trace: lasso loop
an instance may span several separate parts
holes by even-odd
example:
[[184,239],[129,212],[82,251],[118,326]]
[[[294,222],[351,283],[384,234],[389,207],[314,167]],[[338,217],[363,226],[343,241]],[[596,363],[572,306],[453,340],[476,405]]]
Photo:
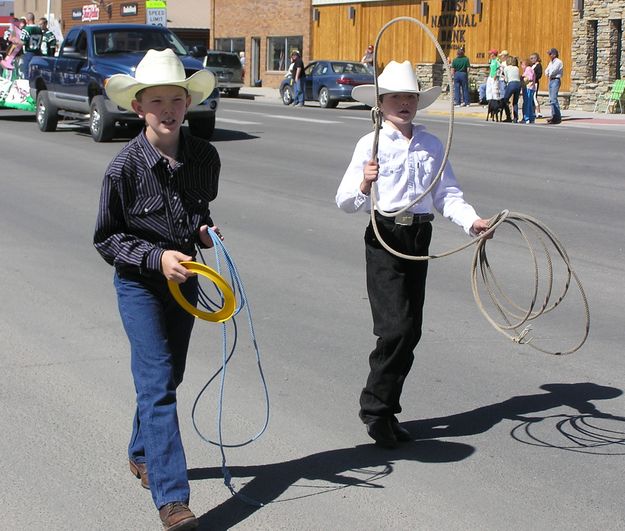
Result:
[[[558,355],[570,354],[580,349],[588,337],[590,325],[590,313],[587,299],[582,285],[563,246],[554,233],[538,220],[527,215],[503,210],[489,220],[489,229],[459,247],[436,254],[421,256],[408,255],[395,250],[385,242],[380,233],[375,216],[376,212],[385,217],[395,217],[409,210],[431,192],[440,180],[447,163],[453,136],[454,109],[453,84],[449,62],[440,44],[428,27],[416,18],[408,17],[397,17],[383,26],[376,38],[373,57],[375,97],[376,106],[371,111],[374,128],[371,160],[377,160],[380,131],[382,127],[383,117],[379,106],[378,61],[379,43],[384,32],[393,24],[403,21],[415,23],[427,34],[435,46],[442,61],[450,89],[449,122],[447,138],[441,164],[431,183],[420,195],[396,212],[386,212],[378,206],[378,190],[376,181],[371,184],[371,224],[378,241],[387,251],[400,258],[413,261],[430,260],[452,255],[471,246],[476,245],[471,272],[471,281],[474,297],[479,309],[489,323],[498,331],[517,344],[527,344],[543,353]],[[486,243],[491,234],[503,223],[509,224],[516,229],[525,241],[534,264],[534,285],[532,297],[529,307],[525,309],[511,301],[497,282],[486,257]],[[546,350],[536,345],[533,337],[528,337],[531,327],[527,323],[552,310],[560,304],[568,291],[573,279],[581,296],[585,314],[585,325],[581,340],[569,349],[557,351]],[[540,307],[536,308],[540,280],[537,256],[527,233],[528,227],[539,241],[548,264],[547,292]],[[566,267],[566,282],[562,292],[552,303],[553,277],[553,266],[547,243],[554,247]],[[482,302],[479,291],[479,278],[481,278],[489,298],[504,322],[499,322],[492,318]],[[503,300],[513,306],[514,312],[505,308]]]

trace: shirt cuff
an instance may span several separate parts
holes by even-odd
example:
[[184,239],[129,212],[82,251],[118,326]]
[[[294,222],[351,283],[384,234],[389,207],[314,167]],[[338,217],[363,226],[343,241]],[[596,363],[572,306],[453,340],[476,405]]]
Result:
[[358,190],[356,197],[354,199],[354,205],[356,210],[359,210],[362,206],[362,205],[366,203],[369,198],[370,197],[361,192],[363,191]]
[[162,272],[161,261],[163,255],[165,251],[163,248],[155,247],[146,253],[144,263],[147,270],[151,271],[155,271]]

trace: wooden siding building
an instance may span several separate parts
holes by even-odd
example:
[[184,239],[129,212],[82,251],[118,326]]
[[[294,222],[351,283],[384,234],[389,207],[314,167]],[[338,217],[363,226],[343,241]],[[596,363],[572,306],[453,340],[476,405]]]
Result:
[[[374,43],[380,29],[391,19],[404,16],[417,19],[431,31],[440,43],[447,57],[453,59],[458,48],[462,47],[473,66],[471,72],[472,82],[480,82],[486,72],[489,49],[505,50],[522,60],[537,51],[542,58],[547,50],[554,47],[561,51],[561,60],[570,66],[573,13],[570,0],[551,0],[545,3],[534,0],[431,0],[415,2],[405,1],[376,2],[365,0],[357,3],[338,0],[332,3],[325,0],[313,0],[313,57],[322,58],[360,59],[368,44]],[[409,60],[416,64],[433,66],[432,81],[441,81],[442,70],[434,65],[442,63],[437,50],[425,31],[415,23],[400,22],[385,30],[378,51],[379,68],[391,60]],[[566,69],[561,89],[566,92],[570,86],[570,69]]]
[[[625,0],[551,0],[547,2],[539,0],[448,0],[386,1],[312,0],[312,58],[359,59],[369,43],[373,44],[381,28],[393,18],[404,16],[418,19],[436,36],[447,56],[453,58],[458,47],[463,47],[471,62],[470,78],[473,86],[477,86],[486,74],[489,49],[505,50],[521,59],[536,51],[546,67],[549,60],[546,50],[556,47],[565,66],[560,94],[563,105],[592,111],[598,97],[609,92],[614,81],[625,76],[625,49],[623,31],[625,15]],[[378,55],[379,68],[392,59],[408,59],[415,63],[421,78],[430,83],[445,83],[440,59],[434,46],[423,30],[414,23],[400,22],[389,28],[383,35]],[[541,83],[541,95],[546,96],[547,82]]]

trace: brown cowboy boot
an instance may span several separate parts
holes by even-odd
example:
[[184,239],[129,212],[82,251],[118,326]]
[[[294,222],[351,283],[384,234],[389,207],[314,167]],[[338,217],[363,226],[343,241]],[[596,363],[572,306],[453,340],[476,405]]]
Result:
[[137,478],[141,479],[141,486],[146,489],[150,488],[149,484],[148,475],[147,465],[144,463],[139,463],[129,458],[129,467],[132,474]]
[[172,502],[165,505],[159,509],[159,515],[166,531],[179,531],[193,529],[197,528],[199,524],[198,520],[188,507],[187,503],[181,502]]

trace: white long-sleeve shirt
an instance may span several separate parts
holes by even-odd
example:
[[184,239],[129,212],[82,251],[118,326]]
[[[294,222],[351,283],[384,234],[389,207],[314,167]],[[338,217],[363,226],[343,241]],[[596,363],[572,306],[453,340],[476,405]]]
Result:
[[562,78],[563,74],[563,63],[558,57],[554,57],[550,62],[545,70],[545,74],[548,79]]
[[[377,183],[379,208],[387,212],[398,211],[419,196],[430,184],[436,175],[443,159],[444,149],[439,139],[426,131],[424,126],[413,124],[412,140],[408,140],[397,130],[385,123],[380,132],[378,153],[379,173]],[[433,207],[445,217],[462,227],[469,235],[473,224],[479,217],[472,206],[465,202],[449,161],[435,189],[409,210],[414,213],[431,213]],[[363,170],[366,163],[371,159],[373,136],[372,132],[359,139],[351,161],[339,186],[336,196],[336,204],[344,211],[350,213],[362,210],[370,212],[371,206],[370,197],[361,192],[360,185],[363,180]]]

